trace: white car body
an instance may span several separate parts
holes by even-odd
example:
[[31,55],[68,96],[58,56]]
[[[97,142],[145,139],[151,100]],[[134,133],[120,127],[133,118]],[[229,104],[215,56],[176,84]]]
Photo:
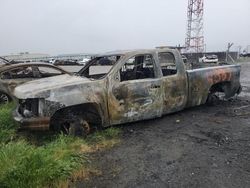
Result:
[[78,61],[78,64],[85,66],[87,62],[88,62],[92,59],[88,58],[84,58],[80,61]]
[[49,60],[49,63],[53,65],[54,65],[54,64],[56,60],[57,59],[53,59],[53,58]]
[[218,61],[219,61],[217,56],[216,55],[213,55],[209,56],[204,56],[201,58],[199,60],[200,63],[218,63]]

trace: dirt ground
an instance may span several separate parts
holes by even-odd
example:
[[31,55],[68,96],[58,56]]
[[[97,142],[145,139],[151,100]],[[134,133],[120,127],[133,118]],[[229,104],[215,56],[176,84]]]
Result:
[[93,157],[94,164],[103,174],[95,176],[84,182],[77,182],[76,187],[146,187],[174,187],[205,187],[221,188],[250,187],[250,63],[243,64],[242,73],[242,78],[243,92],[238,98],[230,101],[219,101],[215,106],[202,106],[189,109],[158,119],[125,125],[121,126],[123,132],[121,144],[110,150],[99,153]]

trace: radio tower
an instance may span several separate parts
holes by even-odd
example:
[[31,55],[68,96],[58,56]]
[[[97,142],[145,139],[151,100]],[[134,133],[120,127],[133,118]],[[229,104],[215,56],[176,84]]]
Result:
[[186,37],[185,45],[187,53],[188,52],[196,52],[196,53],[200,52],[204,52],[204,41],[203,24],[204,4],[204,0],[188,0],[188,21]]

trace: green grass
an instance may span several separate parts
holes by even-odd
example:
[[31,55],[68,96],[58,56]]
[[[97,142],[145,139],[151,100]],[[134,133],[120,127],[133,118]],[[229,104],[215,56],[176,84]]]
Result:
[[7,104],[9,105],[0,106],[0,144],[3,143],[7,142],[11,140],[12,140],[15,135],[15,133],[17,126],[12,118],[11,113],[11,112],[14,108],[14,104]]
[[[33,134],[31,139],[27,134],[20,135],[17,131],[17,126],[11,116],[11,112],[14,106],[12,105],[0,106],[0,187],[4,187],[8,188],[23,187],[27,188],[32,187],[55,187],[62,186],[67,187],[69,180],[72,179],[81,178],[79,174],[83,174],[88,170],[89,159],[88,158],[89,154],[97,151],[100,149],[106,149],[113,146],[119,142],[119,138],[120,130],[113,128],[107,129],[104,131],[97,132],[84,139],[70,137],[62,135],[55,135],[41,136],[41,132],[37,137]],[[81,171],[81,173],[76,172]]]
[[81,146],[81,141],[76,141],[71,138],[61,136],[53,142],[45,146],[39,147],[35,147],[24,141],[13,142],[3,145],[0,149],[0,182],[2,186],[7,187],[42,187],[50,185],[51,186],[55,185],[58,181],[62,180],[66,180],[71,174],[73,172],[83,165],[86,160],[84,154],[77,152]]

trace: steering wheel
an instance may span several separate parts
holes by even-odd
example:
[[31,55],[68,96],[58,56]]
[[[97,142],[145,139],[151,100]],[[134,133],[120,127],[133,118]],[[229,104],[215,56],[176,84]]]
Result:
[[123,76],[123,80],[131,80],[135,79],[135,72],[133,71],[126,71]]

